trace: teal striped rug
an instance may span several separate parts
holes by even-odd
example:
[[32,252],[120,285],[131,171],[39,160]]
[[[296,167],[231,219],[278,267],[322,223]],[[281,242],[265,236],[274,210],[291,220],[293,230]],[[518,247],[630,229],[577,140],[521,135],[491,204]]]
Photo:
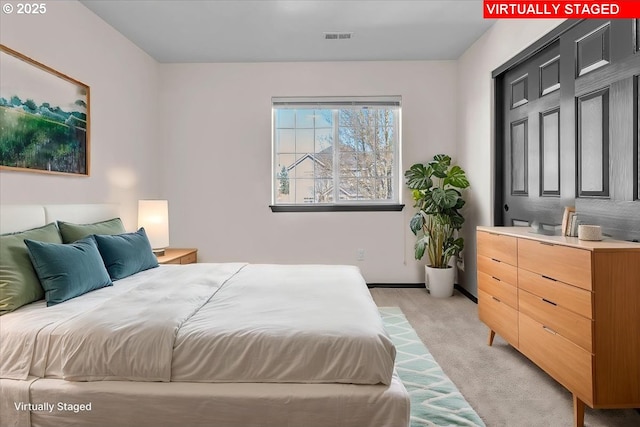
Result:
[[411,427],[438,426],[462,426],[485,427],[484,423],[462,395],[454,384],[442,370],[409,323],[399,307],[381,307],[379,310],[384,321],[385,327],[397,349],[396,362],[396,369],[399,376],[410,395],[411,405]]

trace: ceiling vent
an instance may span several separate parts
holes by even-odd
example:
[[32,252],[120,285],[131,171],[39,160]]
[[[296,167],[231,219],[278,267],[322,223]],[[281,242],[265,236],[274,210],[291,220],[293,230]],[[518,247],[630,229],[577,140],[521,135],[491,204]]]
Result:
[[325,39],[328,40],[343,40],[350,39],[354,36],[352,32],[326,32],[324,33],[323,34]]

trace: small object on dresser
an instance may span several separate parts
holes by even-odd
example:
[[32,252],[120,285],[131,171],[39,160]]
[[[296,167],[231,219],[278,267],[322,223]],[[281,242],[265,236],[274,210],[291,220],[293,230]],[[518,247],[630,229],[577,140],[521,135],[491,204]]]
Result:
[[578,221],[577,213],[575,212],[571,212],[570,214],[568,226],[567,227],[566,236],[571,237],[577,237]]
[[564,210],[563,218],[562,223],[562,227],[561,231],[563,236],[568,236],[569,226],[572,212],[573,213],[575,213],[575,207],[571,206],[567,206]]
[[602,234],[601,227],[597,225],[584,225],[580,224],[578,228],[578,239],[588,241],[598,241],[602,240]]

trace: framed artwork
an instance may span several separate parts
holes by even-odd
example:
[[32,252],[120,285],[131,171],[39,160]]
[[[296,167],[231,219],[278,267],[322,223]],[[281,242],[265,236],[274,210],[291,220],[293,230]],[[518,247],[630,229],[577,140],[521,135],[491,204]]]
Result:
[[0,136],[0,169],[89,176],[90,129],[89,100],[90,91],[88,86],[53,69],[31,59],[3,45],[0,45]]

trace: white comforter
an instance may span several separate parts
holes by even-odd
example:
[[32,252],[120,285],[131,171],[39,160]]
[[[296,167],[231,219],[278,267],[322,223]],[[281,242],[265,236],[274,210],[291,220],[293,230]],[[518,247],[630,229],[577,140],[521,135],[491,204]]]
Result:
[[29,375],[55,377],[79,381],[106,380],[217,382],[276,382],[390,384],[396,350],[384,330],[376,307],[357,268],[345,266],[293,266],[226,264],[193,264],[185,266],[163,266],[116,282],[112,288],[105,288],[49,308],[33,305],[0,317],[0,374],[3,378],[24,379]]

